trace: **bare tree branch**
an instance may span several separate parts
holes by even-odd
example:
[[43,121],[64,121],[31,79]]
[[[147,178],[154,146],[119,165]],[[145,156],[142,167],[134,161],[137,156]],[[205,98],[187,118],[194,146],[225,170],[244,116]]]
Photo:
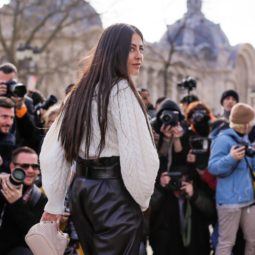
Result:
[[53,12],[49,12],[38,24],[34,27],[25,43],[25,45],[30,45],[36,34],[46,23],[49,19],[58,13],[60,11],[51,11]]
[[15,10],[14,8],[13,20],[12,33],[10,45],[10,54],[12,55],[12,59],[14,59],[14,58],[15,52],[14,54],[15,49],[14,48],[16,44],[17,39],[18,23],[19,14],[18,14],[20,11],[20,1],[18,0],[16,2]]
[[40,52],[43,52],[51,42],[61,30],[62,29],[62,25],[68,17],[68,14],[64,14],[66,15],[64,16],[56,27],[44,43],[40,48],[40,50],[39,48]]
[[7,55],[11,54],[9,52],[9,49],[3,35],[2,28],[2,19],[0,15],[0,41],[2,46],[4,50],[7,54]]

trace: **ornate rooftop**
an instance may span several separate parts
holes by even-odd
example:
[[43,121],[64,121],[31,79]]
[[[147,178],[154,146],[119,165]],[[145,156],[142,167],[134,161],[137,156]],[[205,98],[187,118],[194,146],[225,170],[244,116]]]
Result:
[[217,58],[220,49],[232,49],[226,36],[222,30],[219,24],[216,24],[206,18],[205,17],[201,10],[202,2],[201,0],[187,0],[187,11],[184,15],[182,19],[179,20],[172,25],[167,25],[167,30],[160,41],[159,45],[164,48],[167,44],[176,48],[174,49],[177,50],[183,51],[191,55],[197,55],[202,53],[205,58],[209,60],[213,60]]

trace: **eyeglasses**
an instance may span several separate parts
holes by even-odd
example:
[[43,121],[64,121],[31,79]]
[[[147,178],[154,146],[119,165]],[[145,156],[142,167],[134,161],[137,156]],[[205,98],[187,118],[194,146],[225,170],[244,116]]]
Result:
[[14,165],[20,166],[22,169],[26,170],[30,167],[32,167],[33,170],[38,170],[39,168],[39,164],[35,164],[23,163],[16,163],[18,162],[14,163]]

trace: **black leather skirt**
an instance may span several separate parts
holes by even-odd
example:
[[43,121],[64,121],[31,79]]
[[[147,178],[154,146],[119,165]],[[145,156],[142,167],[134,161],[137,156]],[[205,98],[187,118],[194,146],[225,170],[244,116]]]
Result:
[[[142,221],[143,217],[140,207],[133,199],[124,186],[120,173],[119,157],[103,158],[99,161],[89,160],[77,160],[77,175],[71,187],[70,193],[71,199],[71,215],[83,249],[86,255],[138,255],[142,236]],[[104,172],[104,166],[106,170]]]

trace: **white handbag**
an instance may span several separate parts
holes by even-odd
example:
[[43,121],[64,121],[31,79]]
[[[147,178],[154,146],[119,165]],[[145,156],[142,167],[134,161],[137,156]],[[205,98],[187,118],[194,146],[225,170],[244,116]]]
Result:
[[43,221],[39,223],[32,226],[25,237],[25,240],[27,244],[33,253],[35,255],[63,255],[69,241],[68,234],[62,232],[58,230],[56,222],[43,222]]

